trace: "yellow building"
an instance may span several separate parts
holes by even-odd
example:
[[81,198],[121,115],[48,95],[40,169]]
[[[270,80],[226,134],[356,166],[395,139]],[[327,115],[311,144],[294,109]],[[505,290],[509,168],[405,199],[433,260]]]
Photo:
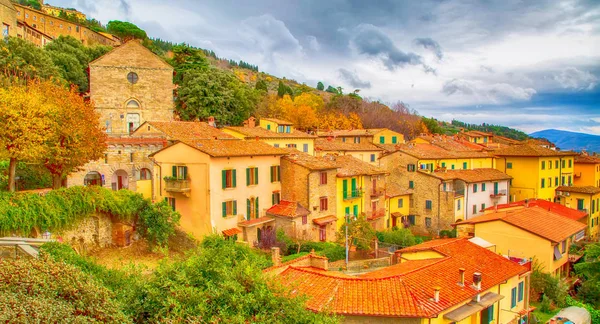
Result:
[[288,148],[292,148],[314,156],[316,136],[312,135],[296,130],[291,123],[281,120],[270,118],[262,118],[260,121],[260,126],[256,127],[254,117],[252,117],[244,122],[244,126],[240,127],[224,127],[222,131],[237,138],[251,141],[260,140],[274,147]]
[[460,222],[456,224],[459,236],[473,236],[478,237],[495,245],[497,253],[508,256],[529,259],[535,259],[541,267],[542,271],[558,276],[560,275],[567,276],[569,269],[569,248],[575,239],[582,239],[585,235],[586,225],[554,212],[537,206],[494,212]]
[[574,180],[573,184],[576,186],[589,186],[600,187],[600,157],[596,156],[590,156],[586,154],[576,155],[574,163]]
[[385,153],[385,155],[392,155],[397,153],[402,161],[405,161],[407,165],[410,164],[415,168],[422,171],[431,172],[439,169],[456,170],[462,170],[486,168],[495,168],[495,159],[490,153],[479,150],[466,150],[462,151],[446,149],[434,144],[422,144],[410,143],[398,147],[396,151]]
[[385,150],[374,144],[367,142],[356,143],[336,141],[332,139],[326,139],[320,138],[315,141],[315,153],[317,156],[332,155],[344,155],[351,156],[363,162],[369,163],[373,165],[378,165],[379,163],[378,159]]
[[278,202],[281,189],[280,180],[280,157],[288,152],[261,142],[252,143],[240,140],[184,140],[150,155],[155,164],[154,173],[158,180],[155,186],[155,196],[168,202],[175,210],[179,211],[182,217],[180,222],[182,229],[198,238],[211,233],[222,233],[227,236],[242,234],[241,239],[251,245],[261,241],[261,232],[274,230],[272,218],[266,217],[264,211]]
[[318,136],[322,138],[330,138],[337,141],[348,143],[363,143],[386,144],[392,145],[405,143],[404,135],[386,128],[380,128],[376,129],[364,129],[340,130],[319,132]]
[[402,228],[407,226],[405,224],[414,223],[414,219],[411,219],[410,213],[411,198],[413,193],[412,190],[402,188],[402,187],[397,184],[392,182],[387,184],[385,197],[386,199],[386,214],[385,223],[387,228],[391,228],[395,227]]
[[558,202],[564,206],[586,212],[588,215],[587,219],[588,225],[588,238],[596,242],[598,240],[600,211],[600,188],[592,186],[574,186],[570,187],[562,186],[556,189],[556,193],[558,197]]
[[329,312],[342,316],[341,323],[452,324],[494,323],[499,324],[518,323],[529,314],[530,263],[519,264],[464,239],[443,239],[431,241],[401,250],[396,253],[400,263],[367,273],[352,275],[336,272],[337,268],[330,267],[327,259],[311,254],[283,264],[275,257],[275,266],[264,271],[276,282],[306,296],[305,307],[313,312]]
[[42,11],[50,15],[57,17],[59,17],[61,12],[64,12],[65,14],[75,16],[77,19],[85,21],[86,19],[86,15],[74,9],[57,7],[46,4],[42,4]]
[[560,152],[537,145],[523,144],[525,145],[517,145],[502,149],[494,152],[497,158],[496,163],[496,168],[501,171],[513,177],[510,189],[510,201],[516,201],[533,198],[551,200],[555,199],[555,189],[561,185],[568,186],[573,184],[574,166],[575,153],[571,152]]
[[476,131],[468,131],[464,132],[464,131],[458,134],[458,135],[463,138],[472,143],[481,144],[489,144],[493,142],[493,134],[484,132]]

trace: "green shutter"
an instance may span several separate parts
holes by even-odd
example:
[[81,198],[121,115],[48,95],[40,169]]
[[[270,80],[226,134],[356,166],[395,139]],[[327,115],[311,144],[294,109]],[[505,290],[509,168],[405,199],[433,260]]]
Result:
[[251,206],[250,199],[247,199],[247,215],[246,219],[249,220],[250,220],[251,210]]
[[492,304],[488,309],[488,323],[491,323],[494,319],[494,305]]
[[228,203],[224,202],[222,204],[222,216],[225,217],[227,216],[227,208],[226,204]]
[[350,207],[346,207],[345,210],[345,215],[349,215],[350,213]]
[[233,215],[237,215],[237,200],[234,200],[233,203]]
[[177,166],[172,166],[172,176],[176,178],[177,176]]
[[246,182],[247,186],[250,185],[250,168],[246,168]]
[[273,192],[272,197],[272,205],[275,205],[275,195]]
[[343,198],[346,199],[347,197],[347,179],[344,179],[343,182]]
[[166,197],[165,196],[164,200],[167,204],[168,202],[168,198]]
[[358,207],[358,205],[354,205],[353,208],[353,210],[354,216],[358,216],[358,210],[359,212]]
[[172,200],[172,208],[175,212],[176,208],[176,200],[174,197]]
[[274,166],[271,166],[270,169],[270,180],[272,183],[275,182],[274,179]]
[[257,196],[255,199],[255,210],[256,218],[259,218],[259,199]]
[[384,136],[380,136],[380,144],[384,144],[385,142],[385,137]]
[[255,185],[256,184],[258,185],[259,183],[258,178],[259,180],[258,175],[258,168],[256,168],[258,167],[254,168],[255,181]]
[[226,187],[226,172],[227,172],[226,170],[222,170],[222,188],[225,189]]
[[236,186],[237,178],[236,173],[236,169],[233,169],[232,172],[232,187],[235,188]]
[[392,144],[396,144],[397,142],[397,138],[398,137],[394,136],[392,138]]
[[184,166],[183,169],[183,179],[187,179],[187,174],[188,170],[187,166]]
[[351,180],[351,184],[352,196],[356,195],[355,194],[357,182],[356,183],[356,178],[352,178]]
[[277,181],[280,182],[281,180],[280,181],[281,177],[281,169],[279,164],[276,168],[277,168]]

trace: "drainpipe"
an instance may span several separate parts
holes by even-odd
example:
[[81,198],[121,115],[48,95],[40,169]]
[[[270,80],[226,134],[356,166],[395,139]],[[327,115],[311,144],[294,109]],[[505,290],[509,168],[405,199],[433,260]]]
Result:
[[437,234],[439,237],[440,232],[441,214],[440,216],[441,210],[441,187],[443,184],[443,180],[440,180],[440,184],[438,186],[438,211],[437,216],[438,220],[437,225]]
[[[154,164],[159,168],[159,176],[158,180],[160,184],[159,186],[159,190],[162,190],[162,180],[161,182],[162,176],[162,166],[156,162],[156,161],[153,157],[149,157],[150,161]],[[152,196],[152,200],[155,201],[156,201],[155,185],[153,180],[151,183]]]

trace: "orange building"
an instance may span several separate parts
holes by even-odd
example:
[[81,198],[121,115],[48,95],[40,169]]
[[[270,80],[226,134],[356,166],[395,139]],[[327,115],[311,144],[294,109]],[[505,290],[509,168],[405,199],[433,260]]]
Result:
[[574,162],[574,186],[591,186],[600,188],[600,157],[596,156],[591,156],[586,154],[582,154],[575,157]]

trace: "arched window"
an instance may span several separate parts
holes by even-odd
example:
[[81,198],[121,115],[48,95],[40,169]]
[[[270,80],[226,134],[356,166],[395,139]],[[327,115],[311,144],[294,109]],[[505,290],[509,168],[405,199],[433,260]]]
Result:
[[140,107],[139,103],[135,100],[128,100],[126,106],[127,108],[131,108],[135,109]]
[[137,74],[138,73],[133,72],[129,72],[127,76],[127,80],[132,84],[136,84],[138,82],[139,78]]
[[94,185],[98,186],[102,186],[102,178],[100,174],[97,172],[93,171],[86,174],[86,176],[84,178],[84,186],[94,186]]
[[140,180],[151,180],[151,173],[149,169],[147,168],[142,168],[140,171]]

